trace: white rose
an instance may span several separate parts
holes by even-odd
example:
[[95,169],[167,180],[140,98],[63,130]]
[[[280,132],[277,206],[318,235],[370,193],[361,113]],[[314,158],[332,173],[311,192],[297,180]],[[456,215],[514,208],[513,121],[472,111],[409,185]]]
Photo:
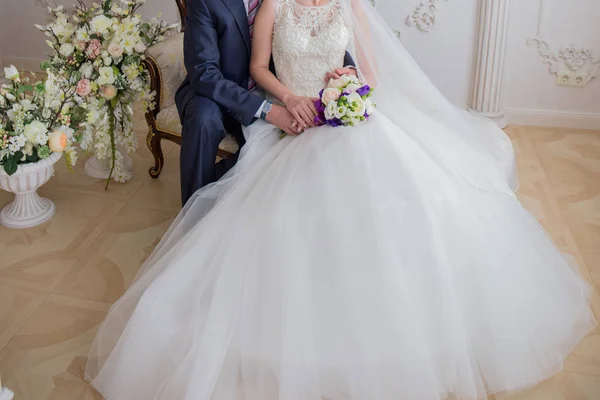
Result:
[[334,114],[335,117],[339,119],[340,119],[346,115],[349,110],[347,107],[342,105],[342,106],[335,107]]
[[347,96],[347,100],[350,106],[349,111],[349,116],[360,116],[364,115],[366,106],[364,102],[358,93],[354,92]]
[[123,54],[123,49],[120,45],[115,43],[111,43],[108,48],[108,53],[113,57],[117,59],[121,57]]
[[[24,134],[28,141],[32,142],[36,142],[39,135],[45,135],[47,131],[47,128],[45,124],[36,120],[25,126],[23,134]],[[44,144],[43,142],[39,144]]]
[[27,99],[24,99],[19,102],[25,111],[30,111],[38,109],[36,108],[38,107],[34,104],[33,104],[31,100]]
[[355,83],[349,83],[344,89],[345,92],[349,93],[353,93],[357,91],[361,86]]
[[99,70],[99,77],[96,82],[100,85],[112,84],[115,82],[115,78],[114,73],[112,67],[101,67]]
[[62,56],[67,57],[69,57],[74,52],[75,48],[73,44],[69,43],[63,43],[65,44],[61,45],[59,52]]
[[144,53],[147,47],[146,46],[142,41],[141,41],[137,43],[135,47],[135,51],[138,53]]
[[365,99],[367,100],[364,100],[365,109],[367,114],[370,115],[374,112],[375,108],[375,106],[371,101],[370,99]]
[[334,101],[330,101],[332,102],[328,103],[324,113],[327,120],[328,119],[329,120],[334,118],[335,116],[335,112],[337,105],[338,104]]
[[11,80],[15,80],[19,78],[19,73],[17,69],[14,65],[10,65],[9,67],[5,67],[4,70],[4,72],[6,79]]
[[107,57],[103,59],[104,64],[108,66],[110,66],[112,63],[112,58],[108,57]]
[[327,87],[328,88],[340,88],[345,85],[344,84],[340,79],[331,79],[328,84]]
[[339,80],[344,84],[342,85],[346,85],[351,82],[350,77],[351,76],[346,75],[342,75]]
[[108,30],[111,27],[112,23],[111,19],[103,15],[99,15],[99,16],[94,17],[90,23],[91,29],[96,32],[103,34],[105,34]]
[[82,64],[80,68],[80,71],[83,77],[87,79],[90,79],[92,76],[94,70],[92,64],[89,62],[85,62],[87,63]]

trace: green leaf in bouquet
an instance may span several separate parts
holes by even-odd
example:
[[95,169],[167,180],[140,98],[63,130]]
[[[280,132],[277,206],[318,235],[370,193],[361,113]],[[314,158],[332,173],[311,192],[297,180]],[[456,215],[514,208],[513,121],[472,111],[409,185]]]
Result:
[[32,92],[34,88],[30,85],[20,85],[17,89],[17,96],[26,92]]
[[48,61],[43,61],[40,65],[40,67],[42,71],[46,71],[46,70],[51,68],[52,66],[50,62]]
[[16,153],[4,160],[4,169],[5,171],[9,176],[14,174],[17,171],[18,167],[19,160],[23,157],[23,153],[21,151],[17,151]]
[[37,82],[34,87],[35,92],[36,92],[40,93],[45,91],[45,82],[43,82],[39,81],[41,82]]
[[26,161],[31,163],[39,161],[39,157],[35,148],[31,155],[29,155],[26,157]]

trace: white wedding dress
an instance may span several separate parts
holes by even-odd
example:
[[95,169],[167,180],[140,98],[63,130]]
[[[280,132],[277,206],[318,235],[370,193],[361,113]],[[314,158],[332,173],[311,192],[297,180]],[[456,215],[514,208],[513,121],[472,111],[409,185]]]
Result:
[[[299,136],[280,139],[278,129],[260,120],[246,129],[247,143],[238,165],[220,182],[199,191],[182,212],[125,295],[113,306],[93,345],[86,375],[108,400],[438,400],[452,394],[458,399],[479,399],[492,392],[522,389],[560,372],[563,359],[596,324],[589,305],[590,289],[511,191],[513,156],[508,139],[488,121],[462,116],[489,143],[487,154],[454,148],[456,130],[428,111],[426,104],[398,95],[398,104],[377,96],[379,108],[369,121],[355,128],[313,128]],[[344,0],[333,0],[321,7],[306,7],[289,0],[279,0],[273,38],[273,54],[279,79],[298,95],[315,96],[323,86],[324,73],[342,65],[345,50],[354,48],[356,32]],[[469,163],[480,154],[480,162],[469,169]],[[380,81],[383,93],[390,86]]]

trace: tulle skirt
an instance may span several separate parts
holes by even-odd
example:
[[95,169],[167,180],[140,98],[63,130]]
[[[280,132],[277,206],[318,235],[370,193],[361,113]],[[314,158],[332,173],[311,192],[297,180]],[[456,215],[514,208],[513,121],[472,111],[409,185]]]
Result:
[[564,358],[596,324],[588,302],[592,290],[555,247],[539,224],[510,193],[485,191],[439,162],[381,113],[356,128],[314,128],[297,137],[280,138],[276,129],[260,120],[247,131],[248,143],[238,166],[222,181],[196,193],[125,295],[113,306],[93,345],[86,376],[108,400],[439,400],[451,394],[460,399],[481,399],[488,393],[525,388],[559,372]]

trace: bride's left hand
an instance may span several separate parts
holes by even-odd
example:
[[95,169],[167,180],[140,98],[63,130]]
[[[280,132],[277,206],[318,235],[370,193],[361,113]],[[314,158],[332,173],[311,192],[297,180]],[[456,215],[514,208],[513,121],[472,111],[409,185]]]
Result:
[[346,67],[342,68],[338,68],[331,72],[327,72],[325,78],[325,83],[328,84],[331,79],[339,79],[341,76],[346,75],[350,75],[357,76],[356,69],[354,68],[349,67]]

